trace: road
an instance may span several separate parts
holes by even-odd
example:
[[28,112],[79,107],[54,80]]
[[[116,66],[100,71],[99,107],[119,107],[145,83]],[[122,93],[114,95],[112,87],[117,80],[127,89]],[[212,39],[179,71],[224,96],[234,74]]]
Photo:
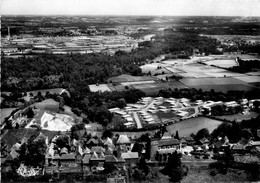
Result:
[[146,111],[154,104],[155,100],[152,101],[152,102],[142,109],[145,111]]
[[137,114],[137,112],[133,112],[133,116],[137,125],[138,130],[139,129],[142,128],[142,125],[140,120]]

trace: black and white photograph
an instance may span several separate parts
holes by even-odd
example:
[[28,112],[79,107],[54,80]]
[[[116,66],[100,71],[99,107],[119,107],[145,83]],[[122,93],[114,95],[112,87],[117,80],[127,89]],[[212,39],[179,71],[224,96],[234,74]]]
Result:
[[0,182],[5,183],[169,183],[260,183],[260,0],[0,0],[0,17],[1,27],[0,49],[1,53],[0,80],[1,106],[0,115],[1,167]]

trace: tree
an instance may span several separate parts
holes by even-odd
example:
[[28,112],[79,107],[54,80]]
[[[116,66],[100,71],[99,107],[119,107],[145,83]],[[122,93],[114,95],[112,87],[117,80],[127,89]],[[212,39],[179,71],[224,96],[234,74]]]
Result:
[[204,129],[199,130],[196,135],[196,137],[195,137],[197,141],[205,137],[206,138],[208,138],[210,136],[209,132],[207,128],[202,128]]
[[103,133],[102,139],[103,137],[103,139],[110,138],[112,139],[113,137],[113,132],[110,130],[105,130]]
[[170,155],[168,159],[168,161],[165,167],[159,171],[163,174],[166,175],[168,175],[170,177],[170,181],[173,182],[178,182],[182,179],[183,175],[181,159],[180,160],[180,156],[176,151]]
[[142,145],[137,142],[135,142],[135,144],[133,146],[132,150],[130,151],[134,152],[138,152],[139,155],[141,155],[142,149]]
[[34,112],[31,107],[29,107],[27,113],[27,118],[33,118],[34,116]]
[[178,139],[179,141],[179,137],[178,130],[177,130],[175,135],[175,139]]

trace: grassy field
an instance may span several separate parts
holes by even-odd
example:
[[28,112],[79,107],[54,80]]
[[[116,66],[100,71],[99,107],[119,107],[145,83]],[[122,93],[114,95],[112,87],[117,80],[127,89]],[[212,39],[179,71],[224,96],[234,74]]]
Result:
[[166,127],[169,132],[174,133],[178,130],[180,137],[188,136],[192,133],[194,133],[196,134],[200,129],[205,128],[206,128],[211,132],[220,124],[221,124],[222,121],[218,120],[216,120],[204,117],[200,117],[196,118],[192,118],[185,120],[179,122],[168,126]]
[[181,79],[180,82],[187,86],[191,88],[201,89],[205,91],[210,91],[208,90],[214,89],[215,91],[219,91],[226,92],[230,90],[236,90],[243,91],[241,90],[249,91],[255,89],[257,89],[252,85],[250,85],[245,82],[235,78],[230,78],[226,77],[228,78],[189,78]]
[[246,76],[244,77],[233,77],[235,78],[245,82],[248,83],[260,82],[260,76]]
[[224,68],[229,68],[234,66],[238,66],[238,64],[233,58],[232,60],[230,59],[226,60],[228,59],[223,60],[225,59],[222,60],[218,59],[217,60],[213,60],[204,62],[205,63],[208,65],[212,65],[217,66]]
[[156,94],[161,90],[170,88],[170,86],[164,83],[147,83],[145,84],[140,84],[132,85],[133,88],[141,90],[147,94],[152,94],[150,95]]
[[1,111],[1,124],[4,122],[5,118],[9,116],[12,112],[12,111],[16,109],[17,108],[2,108]]

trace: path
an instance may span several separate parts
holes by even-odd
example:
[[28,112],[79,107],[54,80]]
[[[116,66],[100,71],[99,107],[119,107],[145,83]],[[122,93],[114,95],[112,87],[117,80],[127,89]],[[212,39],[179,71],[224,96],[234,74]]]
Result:
[[139,129],[142,128],[142,125],[140,120],[137,114],[137,112],[133,112],[133,116],[137,125],[138,130]]

